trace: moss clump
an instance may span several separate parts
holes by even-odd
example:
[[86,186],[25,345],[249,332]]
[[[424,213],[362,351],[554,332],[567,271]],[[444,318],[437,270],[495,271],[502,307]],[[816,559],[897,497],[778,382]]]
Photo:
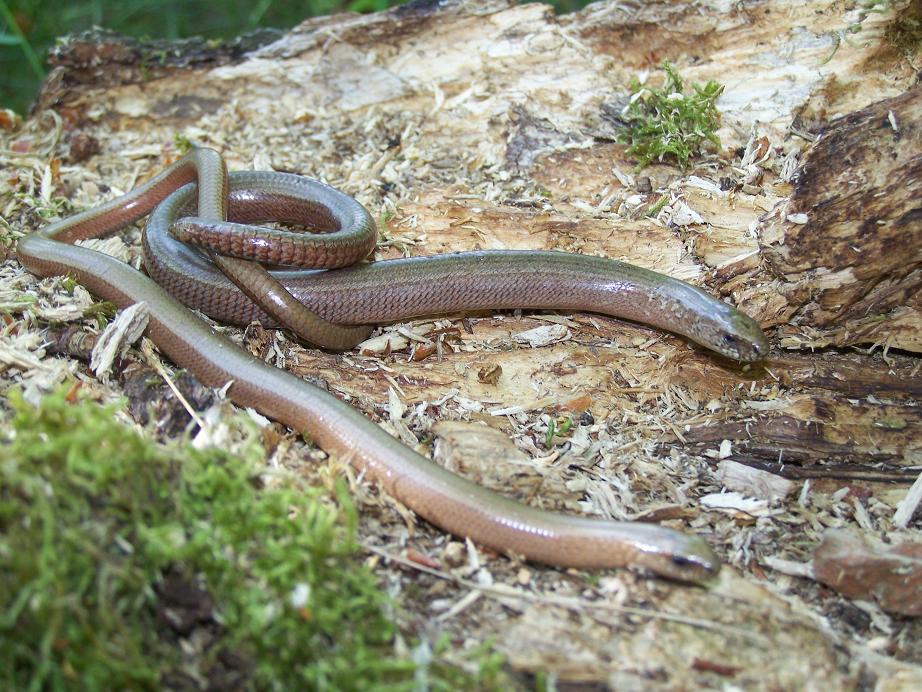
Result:
[[667,75],[664,85],[658,89],[646,87],[635,79],[630,86],[632,94],[629,104],[621,116],[625,125],[619,137],[620,141],[628,144],[627,153],[638,158],[638,170],[652,162],[672,158],[685,169],[692,155],[699,153],[704,142],[709,141],[719,148],[720,142],[715,132],[719,124],[720,116],[715,103],[723,90],[723,86],[714,81],[692,85],[693,93],[686,93],[682,79],[667,60],[660,65]]
[[[240,455],[214,449],[154,445],[114,419],[115,409],[84,400],[71,402],[63,392],[48,396],[36,410],[13,392],[9,399],[12,413],[5,441],[0,437],[0,689],[122,689],[225,686],[262,689],[356,689],[385,686],[410,687],[420,667],[393,654],[394,625],[385,615],[387,600],[355,556],[354,513],[343,498],[338,512],[320,500],[318,492],[289,477],[264,488],[257,475],[261,451],[253,436]],[[458,681],[479,684],[458,671],[432,665],[424,672],[437,689]]]
[[[885,38],[911,65],[916,63],[914,59],[922,50],[922,7],[917,3],[912,3],[885,29]],[[889,9],[890,3],[884,1],[882,11]]]
[[185,135],[179,132],[175,132],[173,137],[174,145],[180,154],[185,154],[192,150],[193,146],[193,142]]

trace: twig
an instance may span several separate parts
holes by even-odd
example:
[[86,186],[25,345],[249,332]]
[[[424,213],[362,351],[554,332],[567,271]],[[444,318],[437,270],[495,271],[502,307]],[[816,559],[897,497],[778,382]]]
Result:
[[154,351],[151,342],[147,339],[143,339],[141,346],[141,350],[149,364],[155,369],[167,385],[201,430],[207,430],[206,423],[198,414],[174,383],[173,379],[166,370],[159,358]]
[[518,590],[511,587],[504,588],[497,586],[479,584],[444,571],[425,566],[366,543],[362,543],[363,548],[386,559],[410,568],[496,598],[514,598],[536,603],[544,603],[560,606],[575,611],[584,611],[601,610],[672,622],[692,627],[711,630],[726,634],[745,638],[758,643],[767,644],[771,641],[768,638],[754,632],[708,620],[668,612],[617,605],[605,602],[588,600],[545,593],[531,593]]

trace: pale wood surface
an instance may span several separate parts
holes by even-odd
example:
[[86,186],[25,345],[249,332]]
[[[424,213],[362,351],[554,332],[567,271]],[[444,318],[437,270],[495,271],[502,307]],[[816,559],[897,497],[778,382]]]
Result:
[[[666,334],[596,316],[477,316],[411,325],[430,345],[427,359],[415,360],[397,343],[343,356],[307,350],[279,335],[250,328],[243,339],[254,352],[324,385],[399,435],[448,464],[505,493],[550,508],[628,518],[646,516],[708,536],[728,563],[719,584],[710,592],[649,580],[627,572],[588,576],[486,558],[473,567],[466,551],[359,482],[354,484],[363,512],[362,539],[393,554],[422,553],[455,575],[494,586],[458,609],[470,588],[373,561],[403,602],[402,624],[415,634],[449,631],[461,649],[492,636],[514,669],[626,689],[708,687],[845,689],[869,679],[887,690],[922,682],[922,632],[915,621],[892,621],[872,604],[857,606],[812,583],[770,568],[771,557],[806,564],[825,526],[853,525],[895,535],[891,514],[922,465],[920,395],[922,220],[919,204],[922,90],[915,84],[920,54],[892,47],[888,35],[908,4],[862,18],[857,5],[811,0],[804,2],[601,3],[559,18],[548,7],[493,1],[409,6],[378,15],[317,18],[248,53],[181,53],[159,62],[112,39],[65,44],[30,126],[38,134],[52,128],[42,110],[55,109],[71,129],[99,141],[100,154],[61,166],[54,191],[81,207],[128,189],[176,156],[175,136],[223,151],[231,169],[272,167],[322,178],[360,199],[383,223],[378,258],[483,248],[555,249],[621,258],[702,285],[737,302],[767,327],[775,351],[765,367],[744,370]],[[721,150],[688,171],[658,164],[638,173],[613,136],[629,82],[664,58],[672,60],[687,80],[723,82]],[[704,510],[697,498],[722,489],[721,458],[794,480],[795,489],[754,515],[731,509]],[[21,360],[0,372],[5,384],[44,385],[80,368],[43,361],[40,338],[4,342]],[[13,288],[40,296],[32,315],[60,319],[63,308],[10,260],[4,266],[2,306],[20,315]],[[321,479],[344,469],[315,451],[306,462],[299,442],[288,439],[275,457]],[[51,157],[67,149],[52,146],[43,154],[8,161],[40,182]],[[532,349],[514,336],[543,325],[560,327],[555,342]],[[548,421],[582,421],[547,448]],[[29,230],[29,205],[7,208],[11,227]],[[863,514],[837,490],[850,484],[859,489]],[[669,201],[654,219],[643,214],[665,194]],[[621,606],[647,608],[661,615],[626,614]],[[918,518],[899,535],[920,538]],[[79,322],[79,305],[64,320]],[[120,250],[135,258],[136,244]]]

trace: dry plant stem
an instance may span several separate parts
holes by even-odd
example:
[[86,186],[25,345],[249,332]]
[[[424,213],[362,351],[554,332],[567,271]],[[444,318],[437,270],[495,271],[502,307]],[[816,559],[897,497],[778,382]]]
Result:
[[161,378],[166,384],[184,409],[199,428],[201,430],[207,430],[206,423],[177,386],[173,378],[163,365],[150,343],[145,340],[141,345],[141,349],[148,364],[152,366]]
[[[606,521],[548,513],[511,501],[445,470],[404,446],[354,409],[320,389],[256,359],[220,335],[149,278],[108,256],[68,243],[111,232],[143,216],[173,190],[197,174],[200,190],[197,213],[210,225],[224,221],[228,182],[223,161],[215,151],[195,150],[133,193],[98,208],[56,223],[19,241],[18,255],[25,268],[42,276],[70,274],[91,290],[123,308],[140,301],[149,303],[149,336],[175,363],[192,371],[206,385],[218,388],[232,381],[228,392],[231,399],[312,436],[325,450],[343,455],[400,501],[441,528],[498,550],[513,552],[539,562],[572,567],[639,566],[660,575],[691,582],[703,582],[718,572],[719,562],[709,545],[700,538],[650,524]],[[765,354],[768,345],[754,321],[689,285],[622,263],[612,262],[606,288],[614,301],[606,313],[637,318],[629,300],[646,295],[653,322],[677,330],[722,353],[749,359]],[[349,226],[340,212],[356,213],[343,193],[296,176],[239,173],[233,180],[243,197],[259,197],[264,210],[254,214],[261,219],[267,207],[284,218],[295,207],[322,223],[340,215],[339,228]],[[151,224],[156,225],[166,212],[177,213],[186,206],[173,200],[155,209]],[[544,255],[564,253],[532,253],[530,271],[540,271]],[[425,264],[416,264],[415,272],[431,282],[432,276]],[[707,330],[676,322],[684,317],[690,323],[707,325]],[[381,295],[394,295],[390,286],[378,285]]]
[[678,623],[696,628],[712,630],[766,644],[770,643],[769,639],[755,632],[709,620],[656,610],[619,605],[602,601],[591,601],[549,593],[529,592],[509,587],[504,588],[480,584],[445,571],[426,566],[399,556],[364,542],[362,547],[386,560],[440,579],[452,582],[459,586],[477,591],[499,599],[509,598],[554,605],[569,609],[589,612],[601,610]]

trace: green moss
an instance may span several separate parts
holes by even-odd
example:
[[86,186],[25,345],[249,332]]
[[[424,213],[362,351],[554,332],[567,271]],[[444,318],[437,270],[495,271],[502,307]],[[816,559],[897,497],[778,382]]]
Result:
[[382,229],[386,228],[388,223],[395,215],[393,211],[387,209],[380,212],[377,228]]
[[193,147],[193,143],[189,138],[182,133],[176,132],[173,137],[174,145],[180,154],[187,154]]
[[[236,687],[263,689],[356,689],[378,687],[410,688],[422,667],[393,654],[394,625],[386,615],[388,601],[357,557],[354,536],[355,513],[341,491],[337,508],[295,477],[274,478],[267,487],[259,481],[261,452],[255,432],[240,452],[155,445],[115,420],[116,409],[81,399],[73,402],[62,392],[47,396],[39,408],[32,408],[13,391],[6,439],[0,439],[0,686],[4,689],[137,689],[175,686],[178,680],[196,687],[231,679]],[[476,677],[431,661],[422,671],[442,690],[460,680],[466,685],[485,685],[495,666]]]
[[631,100],[623,115],[625,126],[618,139],[628,144],[627,153],[638,158],[638,170],[652,162],[673,159],[683,168],[687,167],[690,158],[701,151],[702,144],[708,141],[719,147],[720,143],[715,133],[720,117],[715,104],[724,87],[714,81],[692,85],[692,93],[686,93],[682,79],[667,60],[660,65],[667,75],[664,85],[659,89],[642,86],[636,79],[631,84]]
[[[885,38],[911,65],[915,61],[912,59],[922,51],[922,7],[917,3],[912,3],[885,29]],[[890,2],[885,3],[885,9],[889,9]]]
[[[442,666],[438,668],[439,676],[427,675],[426,685],[417,685],[417,689],[429,688],[450,690],[469,689],[473,678],[478,684],[477,689],[486,689],[509,690],[513,688],[512,681],[504,677],[502,669],[505,662],[505,658],[494,650],[492,641],[487,640],[465,652],[463,657],[473,670],[472,676],[459,670]],[[449,652],[453,644],[449,636],[442,635],[435,644],[434,651],[437,660],[439,655]],[[421,676],[416,677],[417,682],[421,682]]]
[[644,217],[649,217],[651,218],[656,216],[662,208],[666,205],[669,200],[669,195],[662,195],[659,199],[644,212]]
[[83,317],[91,319],[96,319],[100,328],[104,328],[108,320],[113,319],[117,313],[117,307],[114,303],[107,301],[100,301],[92,304],[83,311]]

